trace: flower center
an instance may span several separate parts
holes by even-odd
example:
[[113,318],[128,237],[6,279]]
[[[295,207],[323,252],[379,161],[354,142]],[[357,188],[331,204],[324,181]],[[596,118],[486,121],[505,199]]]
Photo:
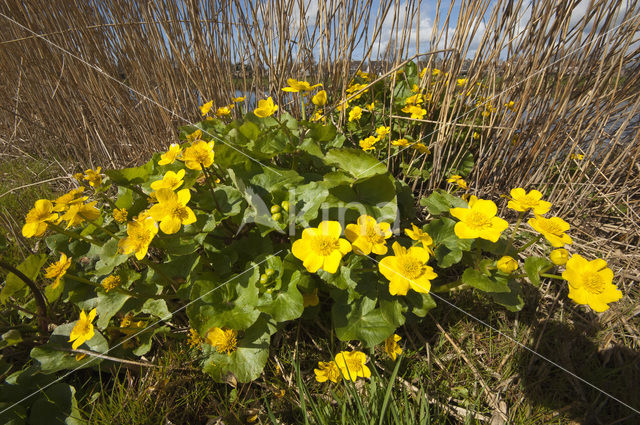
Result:
[[188,213],[186,207],[181,205],[176,205],[178,206],[175,206],[172,212],[172,215],[176,217],[182,221],[185,221],[188,217]]
[[477,211],[471,211],[465,221],[470,227],[478,229],[489,227],[491,226],[491,220],[488,216]]
[[195,161],[201,164],[205,164],[208,163],[209,158],[209,154],[207,151],[200,149],[201,150],[197,150],[194,154],[194,157]]
[[415,279],[419,277],[423,274],[423,264],[416,259],[408,255],[397,258],[399,269],[402,276],[408,279]]
[[135,239],[138,243],[138,245],[147,245],[150,241],[152,238],[151,232],[150,231],[145,229],[135,234]]
[[312,244],[312,248],[315,252],[320,254],[322,256],[328,256],[335,250],[339,250],[339,244],[338,239],[334,238],[330,236],[318,236],[313,239]]
[[539,201],[538,200],[533,198],[528,195],[522,197],[519,201],[522,206],[526,208],[532,208],[536,207],[539,203]]
[[90,329],[91,323],[87,321],[80,321],[76,326],[78,330],[77,332],[81,335],[85,335],[89,333],[90,331]]
[[366,231],[366,237],[368,241],[375,245],[375,244],[379,244],[384,243],[384,236],[380,230],[375,226],[367,226]]
[[583,283],[586,290],[593,294],[599,294],[604,291],[604,287],[603,282],[601,277],[598,273],[590,272],[585,275]]
[[560,235],[565,232],[555,223],[551,221],[544,221],[541,227],[547,232],[556,235]]

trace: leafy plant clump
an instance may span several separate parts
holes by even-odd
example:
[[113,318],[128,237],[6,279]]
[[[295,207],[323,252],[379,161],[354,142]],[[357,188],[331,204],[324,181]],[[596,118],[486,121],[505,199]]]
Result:
[[[577,254],[570,256],[564,246],[572,244],[567,223],[559,217],[545,217],[552,207],[537,190],[512,189],[507,206],[520,214],[514,226],[498,216],[495,202],[458,192],[468,187],[459,169],[451,169],[449,191],[439,190],[418,201],[428,214],[427,221],[418,227],[414,196],[407,185],[394,177],[372,152],[371,146],[420,149],[418,137],[424,129],[417,108],[435,98],[396,86],[395,99],[417,117],[392,130],[377,121],[375,107],[389,86],[383,82],[368,86],[368,73],[351,93],[368,89],[371,119],[366,127],[358,126],[352,108],[345,129],[336,127],[339,111],[324,114],[328,93],[303,81],[289,80],[289,89],[313,119],[296,119],[268,98],[238,120],[230,120],[230,112],[242,99],[216,110],[217,118],[208,117],[213,104],[202,106],[203,121],[180,129],[180,141],[142,166],[116,170],[88,170],[76,176],[84,185],[54,200],[39,199],[26,217],[23,236],[43,239],[54,258],[34,254],[8,276],[0,300],[25,300],[24,311],[33,311],[44,333],[50,320],[57,324],[45,343],[31,349],[31,356],[43,373],[98,366],[107,355],[128,358],[143,357],[152,347],[155,335],[174,335],[191,344],[203,370],[217,381],[258,379],[267,361],[271,337],[294,319],[307,318],[326,324],[342,342],[359,341],[364,349],[383,343],[391,358],[402,352],[396,330],[409,321],[420,321],[437,305],[432,295],[465,288],[475,291],[510,311],[522,310],[524,277],[537,287],[542,276],[568,281],[570,299],[602,312],[621,296],[603,259],[589,261]],[[332,361],[321,363],[315,373],[321,381],[370,377],[364,353],[343,351]],[[418,81],[439,74],[433,70],[417,73],[413,64],[405,72]],[[525,249],[538,243],[549,256],[525,256]],[[62,323],[70,306],[77,311],[78,321]],[[362,143],[368,130],[375,131],[374,140]],[[38,283],[48,282],[41,297]],[[564,266],[562,276],[549,272]]]

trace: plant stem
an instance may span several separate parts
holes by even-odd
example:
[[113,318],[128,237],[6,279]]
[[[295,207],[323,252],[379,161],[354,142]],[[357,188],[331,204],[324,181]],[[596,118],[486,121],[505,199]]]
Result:
[[520,212],[519,216],[512,232],[511,233],[510,237],[503,253],[504,256],[508,251],[509,251],[513,244],[514,239],[526,212],[525,210],[524,212]]
[[530,240],[530,241],[518,250],[517,252],[520,253],[524,251],[529,247],[541,239],[543,235],[541,234],[538,235]]
[[47,310],[45,298],[42,293],[33,280],[32,280],[19,270],[11,265],[3,261],[0,261],[0,266],[12,273],[22,280],[29,288],[33,294],[36,304],[38,320],[38,327],[41,334],[46,336],[48,333],[48,326],[49,320],[47,316]]
[[457,280],[457,281],[431,288],[431,291],[434,292],[440,293],[447,292],[464,284],[461,280]]
[[539,273],[540,276],[543,277],[551,278],[553,279],[564,280],[564,278],[562,276],[554,274],[543,273]]

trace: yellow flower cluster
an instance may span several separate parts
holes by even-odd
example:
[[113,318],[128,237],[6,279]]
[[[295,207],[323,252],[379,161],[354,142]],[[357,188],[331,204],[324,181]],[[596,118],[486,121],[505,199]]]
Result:
[[215,327],[207,332],[205,340],[216,349],[218,353],[225,353],[230,356],[237,348],[237,330]]
[[335,357],[333,361],[327,362],[318,362],[318,368],[314,370],[317,382],[322,382],[331,381],[336,383],[343,379],[355,382],[359,378],[368,378],[372,375],[370,369],[366,366],[367,358],[363,352],[357,351],[347,352],[349,351],[341,351]]

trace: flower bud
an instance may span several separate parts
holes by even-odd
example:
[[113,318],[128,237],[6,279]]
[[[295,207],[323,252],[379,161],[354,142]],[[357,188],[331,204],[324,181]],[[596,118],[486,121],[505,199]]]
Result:
[[558,248],[560,249],[555,249],[551,251],[550,256],[551,261],[556,265],[565,265],[567,262],[569,258],[569,251],[563,248]]
[[504,256],[498,260],[497,263],[497,268],[504,273],[509,274],[518,269],[518,265],[517,261],[513,258],[509,256]]
[[280,212],[281,208],[279,205],[273,205],[270,209],[271,214],[275,214],[279,212]]

